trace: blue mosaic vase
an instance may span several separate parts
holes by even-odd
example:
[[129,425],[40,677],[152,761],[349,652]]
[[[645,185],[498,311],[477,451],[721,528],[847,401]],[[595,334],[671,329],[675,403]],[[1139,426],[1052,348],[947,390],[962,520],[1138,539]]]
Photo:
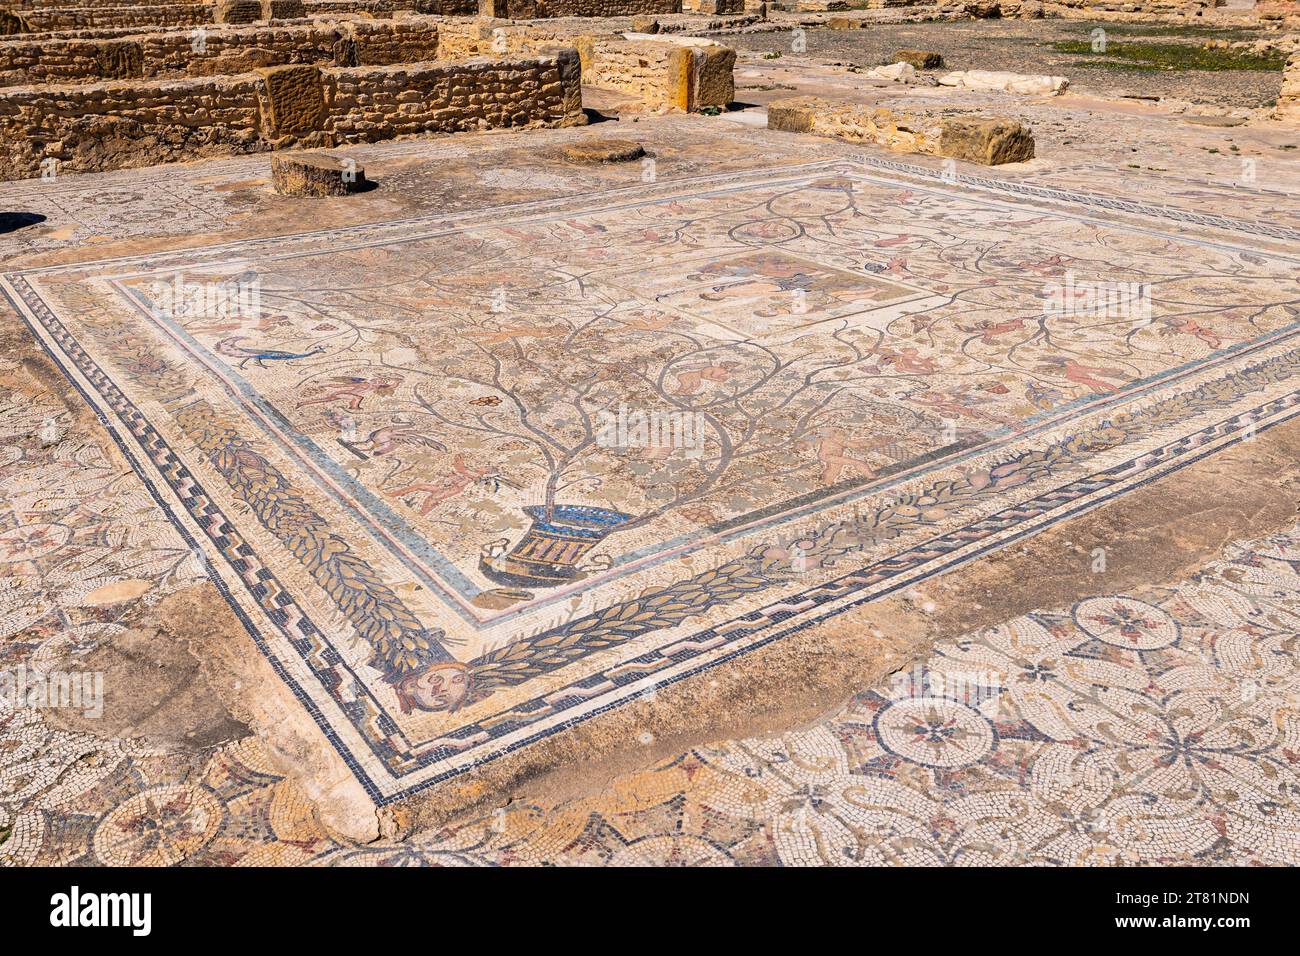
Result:
[[522,509],[532,520],[532,526],[507,554],[495,558],[485,557],[480,558],[480,570],[491,580],[501,585],[529,588],[557,586],[581,579],[585,575],[578,565],[588,553],[611,533],[634,517],[608,509],[587,506],[556,505],[548,518],[545,506],[537,505]]

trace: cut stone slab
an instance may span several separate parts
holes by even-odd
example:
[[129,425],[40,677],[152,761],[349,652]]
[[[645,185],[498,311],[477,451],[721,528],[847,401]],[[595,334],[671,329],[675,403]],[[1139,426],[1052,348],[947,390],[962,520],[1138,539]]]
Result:
[[633,33],[648,35],[655,35],[660,33],[661,29],[661,24],[657,19],[645,16],[633,17],[632,26]]
[[663,34],[626,33],[622,37],[626,44],[610,41],[593,43],[583,55],[583,82],[593,86],[632,92],[649,106],[691,112],[726,108],[735,97],[733,74],[737,51],[709,38]]
[[854,142],[866,142],[898,152],[936,154],[939,131],[937,121],[868,105],[810,97],[793,97],[775,101],[768,106],[768,128],[794,132],[802,132]]
[[813,114],[817,103],[822,102],[812,99],[788,98],[774,101],[769,104],[767,114],[767,127],[771,129],[796,133],[812,133]]
[[969,70],[951,72],[939,78],[938,82],[942,85],[983,92],[1004,92],[1031,95],[1059,95],[1069,87],[1069,79],[1062,76],[1032,75],[998,71]]
[[863,21],[857,19],[846,17],[830,17],[825,25],[830,29],[835,30],[849,30],[858,29],[863,26]]
[[214,21],[219,24],[246,24],[258,21],[263,18],[263,9],[261,0],[217,0],[214,9]]
[[140,43],[135,41],[110,41],[96,46],[95,55],[100,76],[106,79],[130,79],[143,77],[143,49]]
[[1034,142],[1030,130],[1014,120],[1001,117],[949,117],[904,113],[857,103],[831,101],[816,97],[791,97],[774,101],[768,108],[768,127],[788,132],[807,133],[855,142],[866,142],[899,152],[939,155],[989,165],[1023,161],[1034,157]]
[[263,19],[299,19],[308,16],[303,0],[263,0]]
[[324,119],[325,111],[322,71],[315,65],[294,64],[270,67],[257,70],[263,81],[268,125],[275,134],[281,136],[311,132],[319,129]]
[[905,62],[896,62],[889,65],[876,68],[871,71],[872,76],[897,82],[908,83],[915,79],[916,69],[912,64]]
[[629,140],[613,139],[597,139],[584,141],[569,145],[563,148],[562,152],[565,158],[574,162],[593,164],[628,162],[641,158],[646,154],[641,144]]
[[30,28],[26,20],[21,15],[0,9],[0,36],[9,36],[29,32]]
[[347,195],[362,190],[367,183],[364,168],[351,161],[323,153],[282,153],[273,155],[271,160],[273,189],[281,195],[318,197]]
[[941,121],[938,152],[941,156],[989,165],[1026,161],[1033,158],[1035,146],[1031,131],[1017,121],[1005,118],[970,119],[946,118]]
[[895,52],[893,61],[906,63],[918,70],[941,68],[944,63],[943,56],[939,52],[926,50],[903,49]]

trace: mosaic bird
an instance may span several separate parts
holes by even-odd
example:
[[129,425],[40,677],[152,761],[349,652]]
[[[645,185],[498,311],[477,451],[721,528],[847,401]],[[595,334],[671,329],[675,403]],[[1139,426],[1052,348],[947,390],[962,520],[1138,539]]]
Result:
[[324,348],[318,347],[306,352],[296,353],[283,350],[252,347],[239,344],[250,340],[242,336],[235,336],[217,342],[214,349],[221,354],[239,359],[239,367],[244,369],[249,361],[255,362],[259,367],[265,368],[265,361],[287,361],[309,357],[323,352]]
[[354,442],[339,440],[343,445],[359,457],[382,457],[396,450],[402,445],[418,445],[444,452],[448,450],[443,443],[422,433],[420,427],[404,421],[396,421],[391,424],[371,431],[364,441]]

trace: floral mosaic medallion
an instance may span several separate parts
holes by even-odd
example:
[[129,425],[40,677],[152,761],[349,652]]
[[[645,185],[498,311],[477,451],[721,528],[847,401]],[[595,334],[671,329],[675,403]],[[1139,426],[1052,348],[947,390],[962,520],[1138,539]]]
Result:
[[[376,802],[395,800],[667,683],[1040,530],[1297,414],[1296,258],[1252,247],[1246,233],[1198,239],[1175,214],[1101,221],[1090,206],[1055,197],[1051,206],[845,162],[620,188],[451,217],[423,218],[3,275],[0,286],[68,377],[112,426],[115,440],[170,516],[181,553],[202,554],[245,625]],[[881,756],[945,774],[997,758],[1010,732],[981,707],[943,696],[890,705],[873,715]],[[1120,596],[1081,604],[1075,622],[1090,643],[1058,680],[1067,681],[1121,653],[1179,653],[1188,635],[1152,605]],[[810,761],[789,768],[805,815],[777,836],[795,856],[816,845],[814,821],[843,829],[833,839],[864,860],[883,851],[852,836],[858,798],[837,790],[840,770]],[[212,812],[159,791],[166,829],[135,833],[130,808],[102,836],[104,853],[162,858],[206,840]],[[34,515],[0,531],[0,561],[39,562],[64,535],[55,516]],[[1116,683],[1070,712],[1079,727],[1118,707],[1143,741],[1157,730]],[[1172,720],[1180,755],[1207,745],[1198,704]],[[1023,684],[1024,708],[1061,721],[1041,696],[1056,648]],[[699,846],[647,843],[646,856],[699,859]],[[1145,744],[1154,768],[1171,753]]]

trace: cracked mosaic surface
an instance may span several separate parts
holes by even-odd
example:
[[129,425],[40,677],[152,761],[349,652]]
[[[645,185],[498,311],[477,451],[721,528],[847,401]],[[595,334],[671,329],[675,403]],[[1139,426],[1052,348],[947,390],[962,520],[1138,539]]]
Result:
[[[1300,529],[1299,525],[1263,540],[1241,543],[1182,582],[1129,594],[1092,596],[1068,608],[1038,611],[937,646],[922,665],[854,698],[843,711],[807,730],[701,747],[614,781],[595,796],[562,804],[519,806],[399,845],[356,846],[329,836],[299,788],[277,772],[254,737],[192,755],[54,729],[37,710],[0,710],[0,861],[7,864],[376,865],[1091,864],[1293,864],[1300,861],[1300,659]],[[37,663],[63,637],[67,611],[84,607],[61,587],[59,566],[87,551],[90,528],[117,535],[138,516],[129,508],[63,513],[68,534],[21,553],[31,593],[51,594],[53,603],[39,619],[6,617],[5,664]],[[67,437],[37,451],[31,431],[57,410],[33,405],[27,427],[6,433],[6,478],[31,455],[61,456],[83,447]],[[100,460],[83,450],[66,465],[70,483],[113,488]]]
[[[444,219],[418,218],[182,252],[8,274],[7,293],[51,352],[103,413],[121,423],[122,448],[172,508],[184,550],[204,554],[249,628],[377,803],[407,795],[606,708],[898,586],[983,554],[1297,413],[1295,259],[1251,245],[1232,223],[1214,240],[1187,234],[1199,217],[1173,209],[1134,223],[1097,219],[1091,196],[1060,194],[1053,209],[1006,201],[999,182],[948,187],[899,168],[826,163],[633,186]],[[237,283],[257,279],[258,302],[219,314],[181,309],[183,282]],[[688,419],[697,441],[637,440],[607,429],[630,412]],[[1075,282],[1141,282],[1145,308],[1077,307]],[[57,548],[59,528],[17,529],[13,549]]]

